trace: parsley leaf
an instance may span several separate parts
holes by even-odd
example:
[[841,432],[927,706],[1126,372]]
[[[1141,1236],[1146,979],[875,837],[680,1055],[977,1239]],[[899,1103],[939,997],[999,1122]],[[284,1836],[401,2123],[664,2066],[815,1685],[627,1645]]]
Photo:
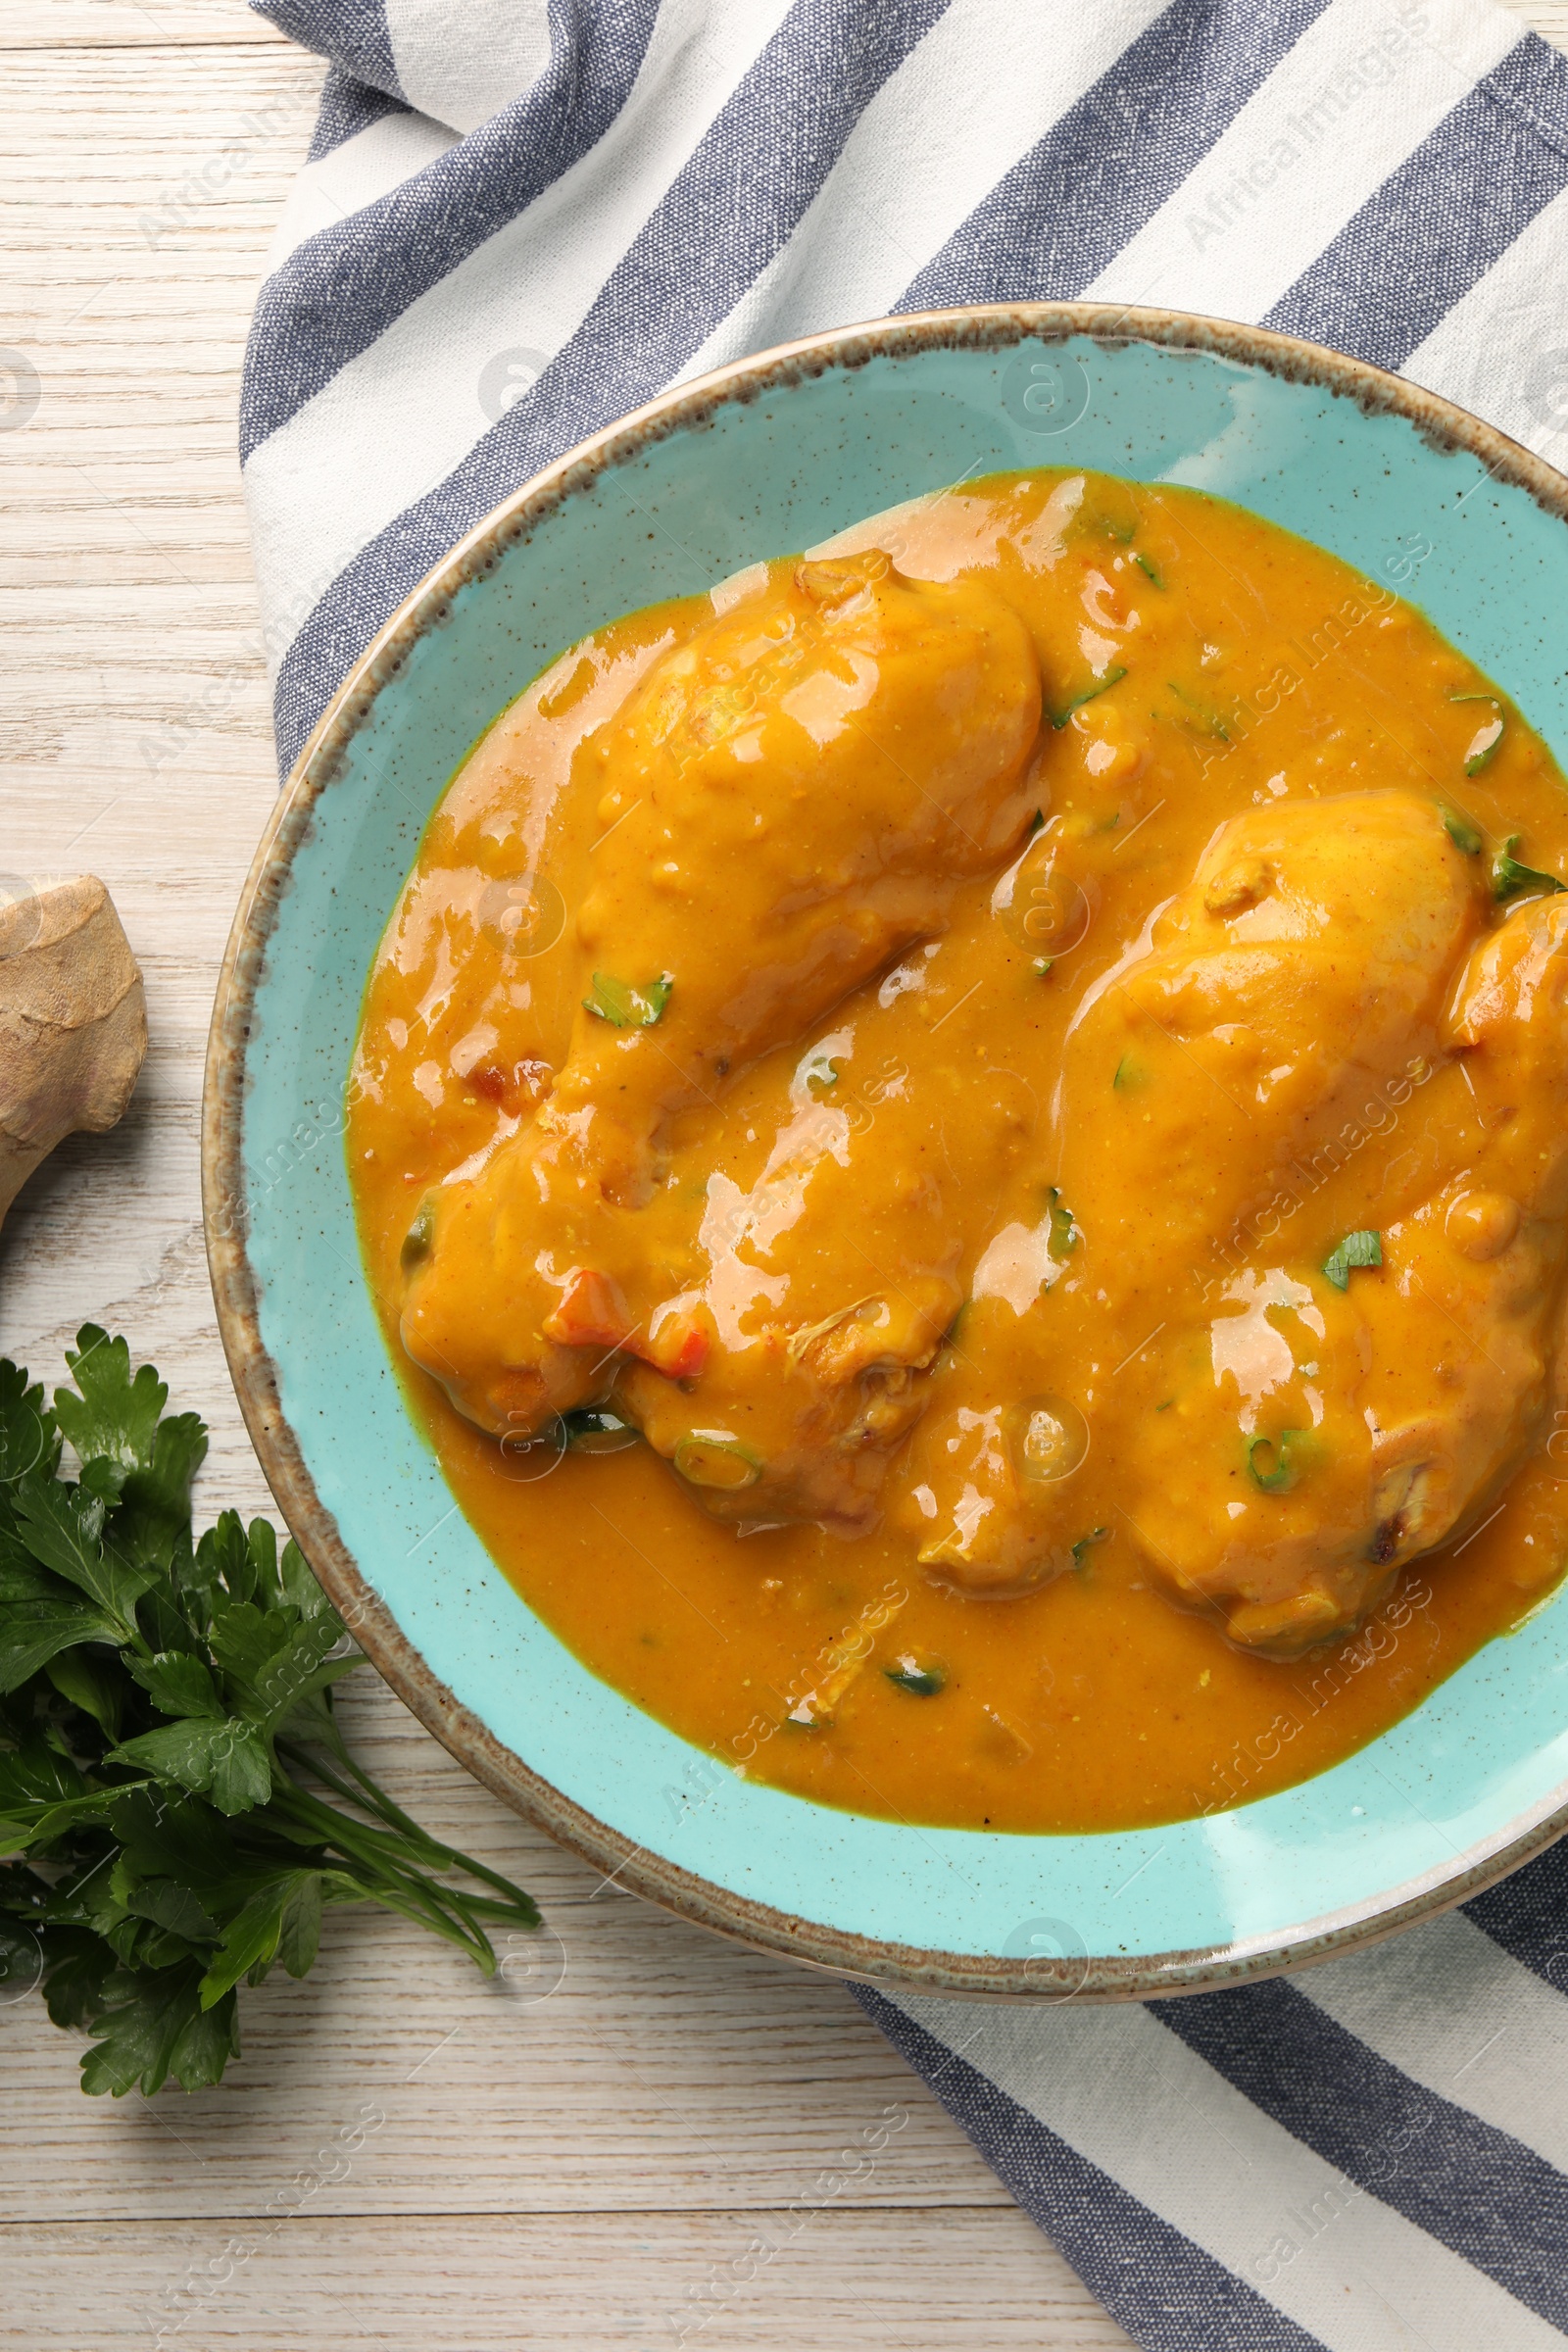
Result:
[[1348,1290],[1349,1273],[1352,1269],[1380,1267],[1383,1261],[1380,1232],[1361,1228],[1346,1235],[1324,1261],[1322,1270],[1327,1279],[1342,1291]]
[[[364,1662],[295,1544],[279,1545],[271,1524],[227,1513],[194,1542],[189,1488],[208,1442],[196,1415],[167,1413],[167,1390],[149,1366],[133,1371],[126,1344],[87,1325],[68,1360],[74,1381],[48,1404],[18,1367],[0,1360],[0,1975],[24,1988],[33,1973],[53,2021],[90,2038],[81,2080],[89,2093],[215,2084],[239,2049],[238,1993],[277,1965],[300,1977],[313,1965],[327,1903],[373,1900],[462,1947],[487,1975],[497,1966],[490,1929],[534,1929],[540,1917],[529,1897],[498,1874],[428,1838],[349,1756],[332,1713],[332,1684]],[[62,1439],[80,1462],[75,1480],[61,1475]]]
[[1490,706],[1492,716],[1483,722],[1467,747],[1464,757],[1465,773],[1472,776],[1481,773],[1491,764],[1505,735],[1505,719],[1501,704],[1496,695],[1482,691],[1450,694],[1449,699],[1453,704],[1484,703]]
[[1494,857],[1492,871],[1494,897],[1500,902],[1526,891],[1543,890],[1548,893],[1561,893],[1565,888],[1564,883],[1554,875],[1528,867],[1515,859],[1511,855],[1521,836],[1514,835],[1506,838],[1502,850]]
[[1302,1454],[1310,1449],[1310,1432],[1285,1429],[1276,1440],[1260,1434],[1245,1440],[1246,1465],[1255,1485],[1266,1494],[1289,1493],[1296,1485],[1300,1471]]
[[674,984],[671,975],[665,974],[638,986],[617,979],[611,975],[595,972],[592,981],[592,994],[582,1002],[586,1010],[616,1028],[650,1026],[658,1022],[664,1010]]
[[1478,856],[1485,845],[1482,833],[1462,812],[1449,804],[1440,803],[1439,808],[1446,832],[1456,848],[1465,856]]
[[1048,707],[1046,714],[1054,731],[1063,731],[1075,712],[1108,691],[1128,674],[1125,665],[1118,665],[1085,690],[1072,697],[1063,705],[1058,708]]
[[1072,1211],[1062,1202],[1057,1189],[1052,1186],[1049,1190],[1049,1237],[1048,1253],[1054,1269],[1051,1280],[1055,1280],[1064,1268],[1065,1260],[1078,1247],[1081,1235]]

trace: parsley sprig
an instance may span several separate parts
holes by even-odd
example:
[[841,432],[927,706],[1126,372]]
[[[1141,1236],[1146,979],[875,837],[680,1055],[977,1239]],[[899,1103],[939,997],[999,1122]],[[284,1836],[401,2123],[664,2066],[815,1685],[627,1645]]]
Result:
[[[497,1964],[488,1930],[538,1927],[534,1902],[506,1879],[426,1836],[350,1757],[333,1717],[331,1685],[364,1662],[292,1541],[280,1550],[271,1524],[228,1513],[193,1542],[190,1483],[207,1450],[207,1431],[195,1413],[166,1414],[168,1389],[149,1365],[132,1374],[126,1342],[87,1325],[67,1359],[75,1387],[57,1390],[52,1406],[15,1364],[0,1359],[0,1983],[36,1979],[55,2024],[87,2033],[81,2083],[89,2093],[215,2084],[240,2047],[236,1989],[279,1965],[296,1978],[312,1967],[327,1903],[374,1900],[462,1947],[487,1975]],[[74,1479],[62,1468],[66,1444],[77,1458]]]

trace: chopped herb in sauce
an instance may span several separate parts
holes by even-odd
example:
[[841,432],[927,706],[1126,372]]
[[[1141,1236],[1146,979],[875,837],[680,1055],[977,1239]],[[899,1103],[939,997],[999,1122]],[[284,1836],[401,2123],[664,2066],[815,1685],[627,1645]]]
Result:
[[1126,665],[1118,665],[1093,686],[1070,700],[1059,710],[1047,710],[1054,730],[1062,731],[1076,711],[1105,693],[1127,675]]
[[1202,730],[1215,739],[1228,743],[1232,740],[1229,730],[1218,713],[1198,702],[1173,681],[1167,681],[1170,691],[1202,724]]
[[1468,692],[1449,696],[1449,700],[1455,704],[1484,703],[1490,706],[1493,715],[1481,725],[1464,754],[1465,772],[1469,775],[1477,775],[1489,766],[1501,744],[1505,731],[1505,718],[1497,697],[1488,692]]
[[1492,876],[1494,897],[1500,902],[1529,891],[1541,890],[1549,893],[1561,893],[1565,888],[1564,883],[1554,875],[1532,868],[1517,861],[1511,855],[1521,836],[1508,836],[1493,861]]
[[1062,1260],[1075,1250],[1081,1237],[1072,1211],[1061,1202],[1058,1191],[1054,1186],[1050,1192],[1050,1249],[1053,1259]]
[[1326,1278],[1342,1291],[1348,1290],[1350,1270],[1379,1267],[1383,1263],[1381,1233],[1368,1229],[1358,1229],[1346,1235],[1323,1262],[1322,1270]]
[[1070,1547],[1075,1569],[1084,1569],[1087,1554],[1095,1546],[1107,1540],[1111,1532],[1108,1527],[1101,1527],[1093,1530],[1075,1542]]
[[1145,573],[1154,587],[1163,590],[1164,582],[1155,565],[1146,557],[1140,554],[1134,557],[1134,561]]
[[1043,978],[1049,976],[1054,967],[1054,957],[1043,957],[1034,959],[1033,970],[1037,976]]
[[762,1466],[760,1456],[727,1432],[699,1431],[681,1440],[674,1451],[673,1468],[692,1485],[724,1491],[739,1491],[754,1485],[760,1478]]
[[1247,1467],[1255,1485],[1266,1494],[1288,1493],[1296,1484],[1300,1465],[1297,1450],[1310,1438],[1310,1432],[1286,1429],[1276,1440],[1261,1436],[1250,1438],[1246,1441]]
[[583,1000],[584,1009],[615,1028],[644,1027],[656,1024],[665,1009],[673,985],[672,977],[667,973],[638,986],[618,980],[612,975],[594,972],[590,997]]
[[1474,776],[1480,773],[1490,764],[1501,742],[1504,730],[1504,722],[1500,715],[1481,728],[1472,740],[1465,757],[1466,775]]
[[1446,804],[1439,804],[1445,827],[1455,847],[1465,856],[1478,856],[1484,847],[1483,835],[1460,811]]
[[576,1408],[561,1416],[566,1448],[572,1451],[593,1454],[602,1454],[617,1451],[637,1442],[641,1433],[607,1407]]
[[946,1688],[947,1676],[945,1669],[935,1662],[924,1660],[912,1652],[901,1656],[883,1669],[885,1678],[897,1688],[912,1695],[930,1697],[939,1694]]
[[433,1196],[427,1194],[422,1200],[402,1245],[399,1261],[405,1274],[427,1257],[433,1245],[434,1231]]

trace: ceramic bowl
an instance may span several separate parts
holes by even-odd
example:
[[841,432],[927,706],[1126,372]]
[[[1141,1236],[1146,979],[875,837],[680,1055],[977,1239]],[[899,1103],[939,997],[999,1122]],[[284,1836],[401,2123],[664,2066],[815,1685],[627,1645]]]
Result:
[[819,543],[862,516],[982,471],[1071,464],[1220,493],[1301,534],[1416,600],[1568,759],[1561,616],[1568,612],[1568,481],[1485,425],[1396,377],[1274,334],[1188,317],[1050,304],[909,317],[791,345],[680,388],[578,449],[518,491],[455,550],[389,623],[335,698],[300,761],[260,850],[229,945],[209,1049],[204,1148],[207,1224],[222,1337],[253,1439],[284,1515],[323,1584],[391,1686],[484,1784],[626,1887],[747,1942],[869,1981],[951,1993],[1114,1999],[1208,1988],[1298,1966],[1376,1938],[1479,1890],[1568,1828],[1568,1606],[1551,1606],[1482,1650],[1395,1730],[1308,1784],[1204,1818],[1129,1834],[1034,1837],[921,1828],[850,1815],[734,1777],[599,1681],[532,1615],[466,1525],[405,1405],[362,1275],[343,1153],[344,1088],[366,971],[431,808],[475,735],[559,648],[634,607],[703,588],[761,557]]

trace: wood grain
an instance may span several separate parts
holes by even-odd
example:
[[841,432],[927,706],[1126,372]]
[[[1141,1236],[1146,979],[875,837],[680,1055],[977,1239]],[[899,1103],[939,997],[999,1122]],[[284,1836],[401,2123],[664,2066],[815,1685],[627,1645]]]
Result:
[[[1019,2347],[1119,2347],[1128,2340],[1105,2316],[1091,2317],[1042,2263],[1039,2236],[1017,2209],[931,2214],[901,2237],[882,2216],[831,2210],[805,2222],[789,2211],[574,2216],[564,2223],[517,2215],[450,2225],[349,2221],[314,2207],[299,2218],[175,2228],[153,2236],[128,2227],[22,2228],[5,2244],[7,2316],[33,2352],[117,2351],[155,2343],[159,2325],[194,2352],[320,2352],[325,2343],[417,2352],[454,2346],[577,2352],[584,2346],[777,2352],[1018,2352]],[[113,2305],[92,2290],[93,2278],[114,2278]]]
[[[338,1914],[317,1974],[249,1997],[244,2059],[219,2092],[110,2104],[79,2096],[74,2048],[30,2000],[0,2012],[5,2164],[0,2169],[0,2342],[84,2351],[172,2339],[272,2352],[337,2339],[413,2346],[674,2344],[670,2322],[774,2215],[777,2245],[735,2311],[716,2299],[691,2340],[709,2345],[1107,2346],[1125,2341],[838,1984],[738,1951],[611,1889],[494,1804],[368,1676],[345,1700],[351,1740],[419,1819],[523,1880],[545,1903],[553,1934],[532,1976],[486,1987],[452,1954],[388,1918]],[[268,704],[234,451],[240,352],[268,237],[308,139],[321,70],[232,0],[143,10],[123,0],[0,9],[14,164],[0,193],[7,256],[4,340],[37,368],[41,397],[26,428],[0,436],[0,865],[18,872],[92,867],[110,884],[146,975],[153,1048],[133,1112],[114,1135],[67,1145],[24,1192],[0,1240],[0,1347],[50,1378],[86,1316],[123,1328],[214,1429],[200,1507],[269,1507],[223,1371],[201,1243],[197,1148],[201,1059],[216,972],[240,886],[275,788]],[[888,2108],[900,2121],[875,2170],[796,2235],[776,2218]],[[323,2182],[275,2237],[276,2202],[368,2103],[386,2115],[344,2180]],[[249,2255],[209,2304],[179,2290],[241,2234]],[[238,145],[249,160],[209,197],[204,165]]]
[[[344,1700],[351,1740],[429,1827],[523,1879],[546,1904],[552,1937],[509,1983],[489,1986],[394,1920],[337,1915],[318,1974],[250,1996],[244,2060],[218,2093],[108,2104],[78,2095],[73,2047],[31,2000],[1,2010],[0,2342],[42,2352],[105,2352],[158,2341],[284,2352],[344,2340],[396,2348],[739,2346],[1066,2351],[1127,2342],[837,1984],[726,1946],[612,1889],[499,1808],[368,1676]],[[114,1135],[68,1144],[24,1192],[0,1240],[0,1348],[51,1378],[81,1319],[122,1326],[214,1430],[201,1509],[269,1507],[222,1366],[202,1250],[196,1151],[201,1060],[217,967],[241,881],[275,789],[270,719],[234,452],[240,352],[269,235],[307,142],[322,70],[236,0],[0,0],[6,82],[3,343],[38,371],[36,413],[0,436],[0,867],[19,872],[96,869],[110,885],[146,975],[154,1047],[133,1112]],[[790,2212],[861,2131],[892,2115],[898,2122],[874,2167],[802,2225]],[[1519,13],[1568,46],[1568,0],[1539,0]],[[344,2167],[345,2133],[379,2114]]]

